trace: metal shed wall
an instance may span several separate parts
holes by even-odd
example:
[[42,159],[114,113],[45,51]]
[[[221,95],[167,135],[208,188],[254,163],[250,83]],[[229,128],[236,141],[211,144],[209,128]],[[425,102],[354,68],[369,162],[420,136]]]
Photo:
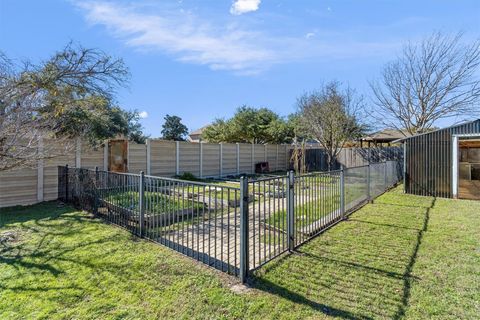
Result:
[[412,137],[405,140],[405,192],[418,195],[451,198],[452,196],[452,136],[459,134],[480,134],[480,119],[474,121],[447,128],[441,129],[433,132]]

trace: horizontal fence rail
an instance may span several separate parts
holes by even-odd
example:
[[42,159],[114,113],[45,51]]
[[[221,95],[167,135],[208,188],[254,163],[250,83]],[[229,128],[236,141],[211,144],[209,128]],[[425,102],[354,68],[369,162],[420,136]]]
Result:
[[159,243],[217,269],[239,277],[244,282],[250,271],[257,269],[285,252],[291,251],[343,219],[357,208],[397,184],[402,178],[401,161],[389,161],[328,172],[315,172],[295,176],[293,172],[283,175],[250,180],[246,177],[231,181],[225,180],[205,183],[137,174],[127,174],[77,168],[59,167],[59,198],[80,208],[94,213],[105,220],[122,227],[137,235]]

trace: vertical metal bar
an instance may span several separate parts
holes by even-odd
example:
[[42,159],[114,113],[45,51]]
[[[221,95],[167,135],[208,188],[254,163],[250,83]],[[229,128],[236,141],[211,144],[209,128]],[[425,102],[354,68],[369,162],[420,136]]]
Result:
[[248,204],[248,178],[242,176],[240,179],[240,196],[241,200],[240,205],[240,279],[242,283],[246,282],[248,276],[249,266],[249,236],[248,231],[249,227]]
[[68,203],[69,193],[68,195],[69,187],[69,169],[68,164],[66,164],[65,169],[65,202]]
[[384,190],[385,192],[388,188],[387,179],[388,174],[387,173],[387,161],[385,161],[384,164]]
[[342,168],[340,172],[340,208],[342,219],[345,218],[345,175],[345,170],[342,165]]
[[144,236],[143,235],[143,229],[145,210],[145,196],[144,192],[145,182],[144,172],[142,171],[140,172],[139,183],[139,230],[138,232],[140,237]]
[[370,162],[367,167],[367,201],[371,201],[371,168]]
[[294,172],[289,170],[288,177],[287,200],[287,223],[288,245],[288,250],[293,251],[295,246],[294,227],[294,190]]
[[95,168],[95,176],[94,193],[94,197],[93,201],[94,201],[93,213],[94,215],[98,215],[98,202],[99,204],[98,196],[98,192],[99,174],[99,169],[97,165]]
[[176,141],[176,153],[175,151],[176,159],[176,175],[179,175],[180,173],[180,142],[178,141]]

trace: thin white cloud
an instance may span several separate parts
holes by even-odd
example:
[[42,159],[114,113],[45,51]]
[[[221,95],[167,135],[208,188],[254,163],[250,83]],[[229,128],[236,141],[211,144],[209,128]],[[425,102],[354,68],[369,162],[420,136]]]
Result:
[[[248,26],[240,27],[236,24],[224,24],[214,19],[202,19],[188,10],[173,10],[167,7],[147,7],[148,2],[140,1],[129,4],[101,1],[82,1],[74,2],[84,13],[89,23],[106,27],[114,36],[122,40],[126,45],[142,51],[160,51],[181,62],[208,66],[214,70],[225,70],[244,75],[258,74],[274,64],[313,59],[312,61],[356,58],[391,55],[400,44],[394,41],[381,41],[377,42],[354,40],[360,38],[350,35],[358,31],[333,31],[317,30],[295,36],[282,36],[269,34],[265,31],[252,31],[243,29]],[[313,36],[317,41],[310,41]]]
[[257,11],[261,2],[261,0],[236,0],[232,5],[230,9],[230,13],[234,15],[239,15],[250,12]]
[[76,5],[84,10],[87,19],[90,23],[104,26],[118,37],[124,39],[127,45],[143,49],[157,49],[175,56],[177,60],[197,64],[206,65],[215,70],[232,70],[241,73],[255,73],[277,61],[278,57],[276,50],[269,49],[265,44],[267,40],[260,33],[243,30],[233,26],[225,27],[216,27],[207,22],[200,19],[188,12],[172,11],[163,11],[159,14],[140,12],[135,5],[123,5],[106,2],[80,2]]
[[143,111],[139,113],[139,117],[142,119],[144,119],[148,117],[148,113],[145,111]]

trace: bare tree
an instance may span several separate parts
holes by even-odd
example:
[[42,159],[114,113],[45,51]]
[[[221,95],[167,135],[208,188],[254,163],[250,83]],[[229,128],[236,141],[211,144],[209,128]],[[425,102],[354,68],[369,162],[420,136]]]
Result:
[[363,98],[356,95],[352,89],[348,88],[341,90],[339,82],[330,82],[325,85],[319,90],[315,92],[306,94],[297,100],[298,110],[305,136],[314,138],[320,143],[327,153],[327,158],[329,169],[332,169],[337,156],[346,143],[359,137],[364,134],[368,127],[365,123],[362,123],[360,115],[364,108]]
[[405,130],[411,134],[421,133],[430,130],[438,119],[479,114],[480,90],[480,82],[478,78],[478,69],[480,62],[480,40],[465,44],[461,33],[454,36],[450,36],[437,32],[417,44],[407,43],[397,60],[385,65],[380,81],[370,83],[374,94],[374,102],[377,107],[377,117],[384,125],[401,130]]
[[[118,108],[111,108],[112,95],[116,86],[124,84],[130,74],[121,60],[112,58],[100,51],[73,46],[70,44],[50,59],[37,65],[33,65],[27,62],[19,67],[0,52],[0,171],[22,166],[35,166],[37,161],[65,154],[72,149],[74,138],[87,136],[104,138],[116,134],[119,130],[128,125]],[[42,143],[43,140],[55,139],[55,143]]]

